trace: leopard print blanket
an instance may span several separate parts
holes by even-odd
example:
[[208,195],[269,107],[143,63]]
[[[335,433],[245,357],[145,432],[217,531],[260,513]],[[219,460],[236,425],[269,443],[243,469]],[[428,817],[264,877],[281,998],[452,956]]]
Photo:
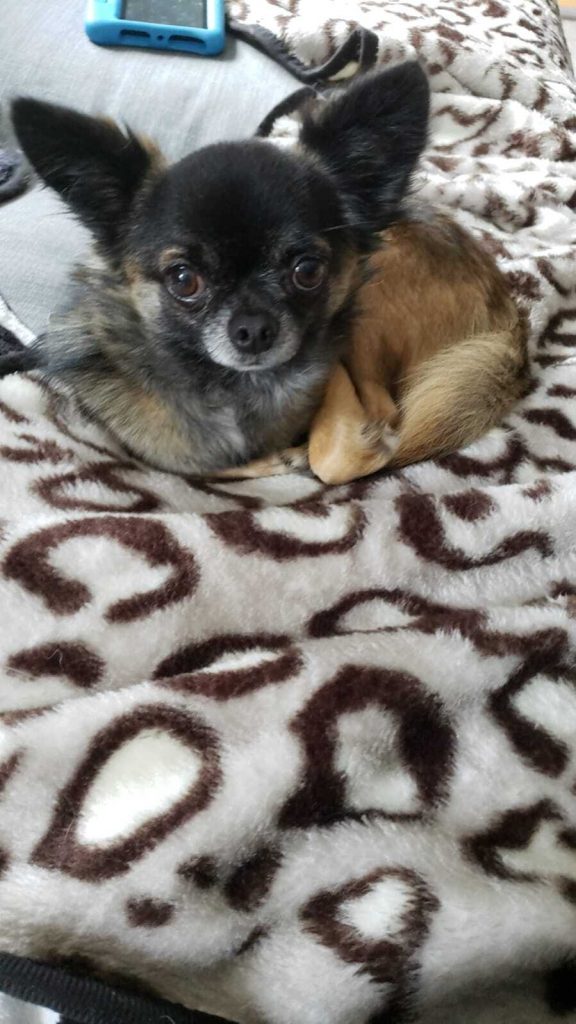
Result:
[[[327,488],[307,476],[213,485],[154,471],[131,459],[66,396],[17,375],[0,383],[0,950],[51,961],[72,961],[97,974],[144,984],[168,999],[246,1022],[277,1024],[393,1024],[548,1024],[560,1011],[576,1022],[576,790],[576,88],[553,0],[387,0],[231,0],[231,17],[310,80],[350,75],[358,64],[418,56],[430,75],[434,95],[432,133],[418,185],[425,197],[446,206],[496,254],[530,320],[531,392],[502,426],[468,449],[432,462],[344,487]],[[287,113],[271,125],[272,138],[289,145],[294,126]],[[4,309],[4,326],[19,331]]]

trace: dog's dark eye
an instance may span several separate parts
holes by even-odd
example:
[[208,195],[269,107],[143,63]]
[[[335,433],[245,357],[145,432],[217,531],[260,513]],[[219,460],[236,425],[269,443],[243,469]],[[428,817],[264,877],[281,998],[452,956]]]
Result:
[[299,290],[306,291],[313,291],[320,287],[324,279],[326,271],[326,266],[319,258],[313,257],[306,257],[298,260],[294,266],[292,272],[292,279],[294,284]]
[[183,301],[189,301],[195,299],[200,296],[205,289],[205,283],[202,277],[186,264],[182,263],[169,267],[164,273],[164,281],[169,292],[176,298]]

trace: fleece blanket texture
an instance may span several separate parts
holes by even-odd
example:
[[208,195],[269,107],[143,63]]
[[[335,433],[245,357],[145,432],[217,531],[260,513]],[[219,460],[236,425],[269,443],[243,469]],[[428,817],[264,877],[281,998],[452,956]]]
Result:
[[[416,186],[425,197],[447,207],[495,253],[529,318],[532,390],[505,423],[469,449],[442,459],[340,488],[326,488],[307,475],[215,485],[154,471],[129,457],[65,395],[20,375],[0,384],[0,949],[142,984],[165,998],[242,1021],[275,1024],[389,1024],[407,1019],[427,1024],[549,1024],[558,1010],[576,1022],[572,959],[576,954],[576,94],[556,6],[545,0],[448,0],[444,3],[233,0],[234,20],[267,28],[302,65],[326,63],[360,24],[376,42],[374,58],[386,64],[417,55],[430,75],[434,95],[431,139]],[[272,136],[289,145],[294,127],[288,115],[273,126]],[[4,309],[7,330],[20,329]]]

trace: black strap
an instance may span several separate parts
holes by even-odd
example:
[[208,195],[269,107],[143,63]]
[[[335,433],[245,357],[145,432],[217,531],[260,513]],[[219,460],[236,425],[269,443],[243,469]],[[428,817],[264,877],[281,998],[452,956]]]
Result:
[[23,345],[15,335],[0,323],[0,358],[17,355],[21,355],[25,350]]
[[173,1024],[231,1024],[230,1021],[157,998],[114,987],[92,977],[77,974],[66,968],[15,956],[10,954],[0,954],[0,991],[16,999],[52,1010],[61,1015],[61,1024],[165,1024],[169,1021]]
[[28,182],[29,174],[22,153],[17,150],[0,148],[0,202],[14,197],[24,190]]
[[271,32],[258,24],[245,24],[230,18],[228,25],[230,34],[251,45],[278,63],[300,81],[307,84],[328,81],[334,78],[350,63],[358,64],[358,71],[365,71],[375,66],[378,60],[379,40],[375,32],[360,26],[355,27],[340,48],[334,52],[324,64],[316,66],[307,66],[287,48],[283,41]]
[[273,128],[275,123],[280,117],[289,116],[296,110],[303,105],[306,100],[320,96],[319,87],[315,88],[311,86],[304,86],[299,89],[278,103],[266,116],[260,123],[255,133],[257,137],[265,138],[269,135]]

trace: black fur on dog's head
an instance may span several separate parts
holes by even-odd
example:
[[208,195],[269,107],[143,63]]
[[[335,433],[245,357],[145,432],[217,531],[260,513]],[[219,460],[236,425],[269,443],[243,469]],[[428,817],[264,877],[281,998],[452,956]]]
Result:
[[[165,392],[205,389],[215,380],[226,381],[227,394],[248,386],[272,389],[274,379],[293,373],[303,380],[309,367],[327,372],[340,353],[336,343],[352,300],[363,258],[373,249],[379,233],[399,217],[411,175],[426,141],[429,99],[427,78],[416,62],[365,75],[326,100],[313,104],[303,113],[299,144],[291,152],[259,139],[207,146],[168,168],[153,147],[110,122],[24,97],[13,102],[13,119],[21,147],[44,182],[57,191],[94,236],[112,292],[137,327],[115,339],[112,315],[105,347],[91,334],[92,371],[96,348],[106,348],[106,360],[121,363],[123,372],[141,379],[144,367],[148,385]],[[67,354],[60,350],[56,359],[45,346],[37,348],[38,363],[49,371],[52,363],[64,374]],[[78,345],[69,355],[78,370]]]

